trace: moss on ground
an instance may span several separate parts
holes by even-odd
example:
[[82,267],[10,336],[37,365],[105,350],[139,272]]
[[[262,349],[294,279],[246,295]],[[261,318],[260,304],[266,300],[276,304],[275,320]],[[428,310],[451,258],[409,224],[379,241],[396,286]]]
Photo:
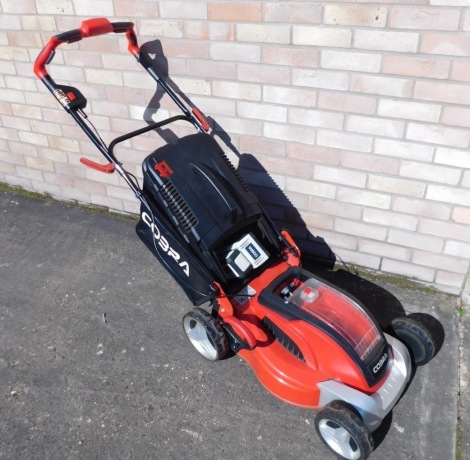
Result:
[[22,196],[48,201],[56,201],[65,204],[69,206],[87,210],[94,213],[116,217],[128,220],[134,221],[139,217],[134,214],[114,211],[107,207],[103,206],[80,203],[75,200],[57,200],[47,193],[41,193],[30,191],[18,186],[13,186],[0,182],[0,191],[3,191],[16,193]]

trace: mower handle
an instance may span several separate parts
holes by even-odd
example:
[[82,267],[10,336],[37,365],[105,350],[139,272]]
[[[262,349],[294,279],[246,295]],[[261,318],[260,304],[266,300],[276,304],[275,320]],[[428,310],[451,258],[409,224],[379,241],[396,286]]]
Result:
[[[112,32],[117,33],[125,33],[128,41],[128,50],[153,78],[165,91],[183,112],[184,116],[174,117],[141,130],[130,133],[131,137],[135,135],[164,125],[177,119],[184,119],[192,123],[197,130],[201,132],[210,130],[210,125],[205,117],[197,108],[193,108],[191,113],[173,90],[158,74],[153,68],[150,62],[140,51],[134,29],[134,22],[111,22],[105,18],[96,18],[83,21],[80,28],[61,33],[52,37],[39,54],[34,65],[34,72],[65,109],[75,120],[109,162],[105,166],[87,159],[80,159],[84,165],[105,173],[113,173],[115,169],[120,173],[138,197],[140,192],[113,154],[112,149],[115,143],[111,144],[109,149],[85,122],[83,118],[87,118],[83,111],[86,106],[86,100],[76,88],[63,85],[57,85],[45,68],[51,62],[55,55],[55,48],[64,43],[74,43],[84,38],[107,34]],[[121,141],[122,137],[114,141]]]
[[[155,71],[145,57],[141,54],[134,28],[134,23],[130,22],[115,22],[111,23],[107,18],[94,18],[82,22],[80,28],[61,33],[52,37],[39,54],[34,65],[34,71],[37,76],[64,107],[68,112],[70,109],[70,93],[64,94],[46,70],[46,66],[51,62],[55,55],[55,50],[61,43],[73,43],[81,40],[84,38],[111,33],[125,33],[128,41],[128,50],[144,67],[150,74],[155,81],[160,84],[185,115],[189,115],[189,113],[175,93]],[[192,114],[199,124],[195,123],[195,127],[199,130],[201,129],[206,132],[210,130],[210,124],[200,110],[195,107],[192,110]],[[76,96],[72,95],[72,100],[75,100]]]
[[117,22],[111,23],[107,18],[95,18],[83,21],[80,28],[61,33],[52,37],[42,50],[35,62],[34,71],[38,78],[43,81],[47,78],[51,84],[51,89],[55,89],[55,83],[48,74],[45,66],[51,62],[54,57],[56,48],[63,43],[73,43],[81,40],[84,38],[111,33],[125,33],[129,43],[128,49],[135,57],[140,53],[134,29],[134,23],[130,22]]

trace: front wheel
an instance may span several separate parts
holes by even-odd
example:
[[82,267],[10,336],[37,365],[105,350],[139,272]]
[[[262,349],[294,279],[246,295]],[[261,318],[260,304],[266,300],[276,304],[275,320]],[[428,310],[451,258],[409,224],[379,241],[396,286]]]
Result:
[[435,340],[429,330],[421,323],[409,317],[401,317],[393,320],[391,324],[392,333],[408,347],[411,353],[414,363],[418,366],[426,364],[433,358],[436,350]]
[[205,358],[211,361],[216,361],[221,359],[227,354],[229,347],[227,336],[220,323],[217,319],[213,317],[206,311],[200,308],[193,309],[183,316],[183,328],[189,340],[199,353]]
[[348,405],[340,401],[327,404],[317,414],[315,420],[315,427],[318,435],[325,444],[331,451],[342,459],[351,460],[366,460],[374,449],[374,442],[371,433],[362,420]]

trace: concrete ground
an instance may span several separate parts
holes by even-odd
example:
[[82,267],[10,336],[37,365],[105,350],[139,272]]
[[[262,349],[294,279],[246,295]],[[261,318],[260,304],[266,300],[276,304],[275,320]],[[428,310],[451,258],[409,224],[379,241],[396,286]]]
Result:
[[[314,431],[314,411],[296,408],[279,401],[265,391],[247,365],[236,356],[216,363],[205,361],[192,349],[181,327],[182,315],[192,307],[181,290],[135,235],[133,221],[52,201],[47,201],[0,190],[0,459],[267,459],[333,459]],[[384,324],[394,315],[405,312],[419,316],[430,324],[438,344],[438,354],[428,365],[418,368],[406,393],[375,435],[376,448],[370,459],[410,460],[470,458],[469,439],[470,425],[466,409],[470,401],[466,385],[468,335],[461,334],[470,327],[468,316],[458,314],[458,299],[443,294],[376,281],[372,282],[341,272],[332,276],[337,283],[354,292]],[[460,389],[459,368],[463,370]],[[458,401],[461,415],[458,425]]]

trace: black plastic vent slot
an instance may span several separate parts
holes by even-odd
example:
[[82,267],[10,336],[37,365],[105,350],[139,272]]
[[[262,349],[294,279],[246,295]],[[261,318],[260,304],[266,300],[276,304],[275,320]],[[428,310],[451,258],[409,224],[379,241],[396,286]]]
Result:
[[262,325],[267,329],[268,333],[272,335],[279,343],[282,346],[288,351],[296,357],[304,362],[306,361],[300,349],[290,337],[286,334],[276,325],[269,319],[265,317],[262,322]]
[[183,229],[186,233],[193,229],[198,224],[198,220],[176,188],[171,182],[166,182],[161,188],[161,194],[171,210],[172,213],[176,218]]
[[240,184],[243,188],[245,192],[249,193],[252,191],[251,190],[237,170],[230,161],[228,157],[225,153],[226,152],[220,151],[221,156],[235,176],[238,180]]

